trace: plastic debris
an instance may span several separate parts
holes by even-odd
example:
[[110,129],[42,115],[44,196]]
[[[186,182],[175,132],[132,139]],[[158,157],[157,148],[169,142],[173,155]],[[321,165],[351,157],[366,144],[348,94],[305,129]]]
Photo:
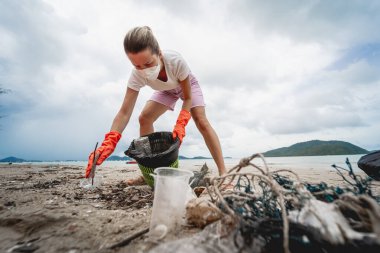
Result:
[[84,178],[80,180],[80,187],[85,189],[90,190],[97,188],[101,186],[103,181],[103,176],[102,176],[98,174],[96,175],[95,175],[93,179],[91,178]]
[[[346,162],[348,169],[333,166],[342,177],[347,186],[341,187],[332,187],[325,183],[313,184],[302,182],[296,173],[285,169],[270,171],[263,156],[259,154],[255,154],[250,157],[242,159],[239,164],[229,170],[227,174],[219,177],[206,178],[206,189],[197,200],[190,202],[188,206],[188,216],[198,212],[206,215],[193,216],[199,220],[188,219],[190,223],[201,226],[209,223],[207,219],[211,214],[220,213],[220,218],[215,216],[217,221],[205,227],[204,231],[188,240],[183,239],[158,246],[166,252],[176,252],[171,249],[182,252],[211,252],[219,246],[228,244],[228,248],[218,249],[217,252],[311,252],[338,252],[342,251],[355,252],[380,252],[380,208],[378,200],[371,190],[371,179],[361,177],[353,172],[351,165],[347,158]],[[203,233],[215,224],[219,224],[220,229],[209,234]],[[264,166],[260,167],[251,161],[256,158],[261,159]],[[234,189],[222,190],[225,184],[232,184]],[[250,171],[242,172],[244,167],[249,167]],[[201,235],[210,239],[200,241]],[[218,244],[211,238],[218,238]],[[227,240],[234,242],[232,247]],[[200,240],[195,243],[194,238]]]

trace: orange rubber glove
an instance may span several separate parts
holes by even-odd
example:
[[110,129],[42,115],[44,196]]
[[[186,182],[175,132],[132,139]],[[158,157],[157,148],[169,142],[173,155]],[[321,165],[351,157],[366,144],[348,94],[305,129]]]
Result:
[[[95,152],[100,155],[95,165],[99,165],[112,154],[117,144],[121,137],[121,134],[115,131],[111,131],[105,135],[105,138],[103,142],[99,148],[97,148]],[[88,164],[86,171],[85,177],[88,178],[90,174],[92,166],[93,166],[94,152],[92,152],[89,157]]]
[[185,135],[185,127],[190,119],[191,119],[191,115],[190,112],[186,111],[187,110],[182,109],[177,119],[176,124],[173,131],[173,139],[179,138],[181,144],[182,144],[183,138]]

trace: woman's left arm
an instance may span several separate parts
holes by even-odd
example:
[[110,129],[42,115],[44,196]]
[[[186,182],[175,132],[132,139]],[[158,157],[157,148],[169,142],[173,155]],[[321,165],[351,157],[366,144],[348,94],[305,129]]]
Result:
[[173,131],[173,139],[179,138],[180,142],[181,144],[185,135],[185,128],[188,122],[191,118],[190,110],[191,108],[192,103],[191,98],[191,89],[189,75],[187,78],[180,82],[183,94],[183,105],[179,115],[177,119],[176,124]]
[[182,81],[180,81],[180,83],[183,93],[183,102],[182,109],[186,110],[186,111],[190,112],[191,107],[192,103],[191,93],[190,78],[189,76]]

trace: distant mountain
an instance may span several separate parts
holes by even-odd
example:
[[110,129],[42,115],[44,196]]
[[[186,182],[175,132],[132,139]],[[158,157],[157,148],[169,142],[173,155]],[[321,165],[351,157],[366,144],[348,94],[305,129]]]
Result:
[[213,159],[210,157],[196,156],[191,159]]
[[184,156],[179,155],[179,159],[181,160],[194,159],[212,159],[212,158],[200,156],[196,156],[192,158],[191,158]]
[[[179,159],[181,160],[194,159],[212,159],[211,157],[197,156],[191,158],[184,156],[179,155]],[[226,159],[232,159],[232,157],[223,157]]]
[[[13,157],[8,157],[1,160],[0,161],[1,162],[5,162],[10,163],[8,162],[15,163],[32,162],[43,162],[40,160],[27,160],[19,158]],[[126,157],[115,156],[111,156],[106,159],[108,161],[126,161],[131,160],[131,158],[124,156]],[[54,161],[45,161],[48,162],[63,162],[78,161],[76,160],[58,160]]]
[[313,156],[336,155],[343,155],[366,154],[370,152],[357,146],[347,142],[341,141],[329,141],[313,140],[311,141],[297,143],[291,146],[271,150],[264,153],[264,156],[269,157],[297,156]]
[[0,162],[7,162],[16,163],[31,162],[43,162],[39,160],[26,160],[19,158],[11,156],[12,157],[7,157],[3,159],[0,160]]
[[108,161],[128,161],[132,159],[127,156],[119,157],[121,156],[113,155],[115,156],[111,156],[106,159]]
[[[44,162],[40,160],[26,160],[24,159],[11,156],[12,157],[7,157],[3,159],[0,160],[0,162],[7,163],[11,162],[12,163],[34,162]],[[115,156],[111,156],[106,159],[108,161],[125,161],[134,160],[127,156],[120,157],[122,156],[113,155]],[[209,157],[197,156],[190,158],[185,156],[181,156],[180,154],[179,158],[180,160],[193,159],[213,159]],[[47,162],[75,162],[79,160],[53,160],[51,161],[44,161]],[[230,159],[233,157],[223,157],[226,159]]]

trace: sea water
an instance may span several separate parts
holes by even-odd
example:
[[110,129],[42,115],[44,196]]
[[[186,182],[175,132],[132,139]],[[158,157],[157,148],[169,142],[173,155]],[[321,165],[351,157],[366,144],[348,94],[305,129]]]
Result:
[[[341,167],[347,168],[345,162],[347,157],[348,158],[355,172],[359,170],[357,163],[360,158],[364,155],[346,155],[324,156],[314,156],[292,157],[267,157],[265,158],[268,165],[271,169],[285,169],[283,168],[292,169],[321,169],[332,170],[334,169],[330,166],[334,164]],[[211,171],[217,173],[217,167],[213,159],[187,159],[183,160],[179,160],[179,167],[182,168],[192,170],[198,170],[205,162],[211,170]],[[85,161],[61,161],[47,162],[25,163],[22,164],[39,164],[44,165],[51,164],[67,166],[83,166],[83,167],[87,166],[87,160]],[[126,168],[136,167],[136,164],[128,164],[124,161],[106,161],[101,165],[105,167]],[[230,159],[225,159],[225,163],[228,170],[239,163],[240,158],[232,158]],[[252,162],[258,165],[263,166],[262,162],[257,158],[252,161]]]

